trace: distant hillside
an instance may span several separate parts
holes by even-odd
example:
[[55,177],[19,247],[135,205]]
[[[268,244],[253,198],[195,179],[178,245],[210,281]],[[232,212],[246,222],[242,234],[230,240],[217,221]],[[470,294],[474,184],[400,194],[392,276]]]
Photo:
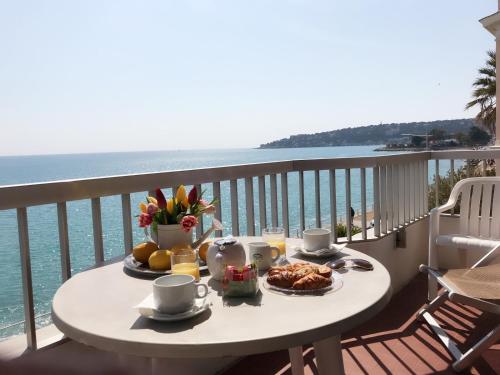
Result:
[[288,138],[277,140],[266,144],[262,144],[259,148],[286,148],[309,147],[343,146],[356,145],[374,145],[392,143],[396,143],[403,138],[402,134],[424,134],[432,129],[442,129],[451,134],[460,132],[467,133],[474,124],[473,119],[457,119],[453,120],[444,120],[425,122],[399,123],[384,124],[356,127],[352,127],[336,130],[318,133],[293,135]]

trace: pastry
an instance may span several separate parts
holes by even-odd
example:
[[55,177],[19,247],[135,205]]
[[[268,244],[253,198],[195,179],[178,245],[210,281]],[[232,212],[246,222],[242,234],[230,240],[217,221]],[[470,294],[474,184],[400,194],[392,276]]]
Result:
[[330,278],[326,278],[318,274],[314,273],[310,273],[297,281],[293,283],[292,288],[299,290],[312,290],[324,288],[330,286],[332,282]]
[[291,288],[295,282],[299,280],[301,278],[296,276],[293,272],[289,271],[282,271],[278,273],[268,276],[267,281],[270,284],[278,287],[285,288]]

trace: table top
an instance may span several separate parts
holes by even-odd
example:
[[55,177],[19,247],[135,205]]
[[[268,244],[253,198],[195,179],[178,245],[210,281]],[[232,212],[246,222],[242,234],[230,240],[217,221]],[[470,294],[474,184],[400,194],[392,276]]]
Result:
[[[209,285],[211,309],[192,319],[179,322],[156,322],[143,317],[133,308],[152,292],[152,280],[134,278],[124,273],[122,261],[77,274],[63,284],[55,294],[52,306],[52,317],[55,324],[65,335],[74,340],[104,350],[141,356],[177,358],[239,356],[279,350],[321,340],[344,332],[371,318],[387,304],[391,295],[390,276],[384,266],[373,258],[352,249],[345,248],[335,258],[362,258],[370,261],[374,266],[374,271],[363,271],[351,269],[343,273],[343,286],[340,290],[320,296],[289,296],[273,293],[263,287],[260,279],[260,292],[256,298],[222,299],[221,283],[211,280],[209,275],[202,278],[201,282]],[[306,259],[295,253],[294,248],[303,242],[299,239],[287,239],[287,258],[292,262]],[[244,245],[256,237],[238,237]],[[329,259],[321,259],[322,263]]]

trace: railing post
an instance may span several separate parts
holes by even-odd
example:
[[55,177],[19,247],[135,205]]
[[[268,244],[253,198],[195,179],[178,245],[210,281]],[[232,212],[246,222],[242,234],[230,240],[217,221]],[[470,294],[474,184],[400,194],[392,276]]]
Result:
[[314,173],[314,177],[315,197],[315,212],[316,226],[317,228],[321,228],[321,209],[320,188],[320,171],[315,169]]
[[231,210],[231,214],[232,232],[233,236],[239,236],[239,220],[238,201],[237,180],[232,179],[234,180],[230,180]]
[[102,229],[101,206],[100,202],[100,198],[92,198],[91,202],[92,212],[93,231],[94,241],[95,260],[96,264],[104,261],[104,251]]
[[259,184],[259,209],[260,225],[260,229],[261,233],[267,226],[266,200],[266,199],[265,176],[259,176],[258,180]]
[[277,178],[276,174],[271,174],[270,177],[271,200],[271,218],[273,228],[278,226],[278,210],[277,189]]
[[374,233],[376,237],[380,237],[380,199],[379,170],[379,166],[374,166],[373,169],[373,191],[374,213]]
[[71,277],[70,255],[69,246],[69,236],[67,218],[67,211],[66,202],[57,202],[58,222],[59,242],[60,246],[61,258],[61,273],[63,282],[67,280]]
[[304,173],[301,169],[301,171],[299,171],[299,206],[300,214],[299,212],[300,220],[300,234],[302,237],[302,233],[305,229],[305,207],[304,186]]
[[336,190],[336,170],[334,169],[329,171],[330,196],[330,219],[332,238],[333,243],[337,243],[337,234],[336,230],[337,226],[337,213]]
[[366,169],[361,167],[360,171],[361,197],[361,223],[362,235],[363,241],[367,239],[366,206]]
[[382,234],[387,234],[387,201],[386,196],[387,198],[386,171],[387,167],[384,165],[379,167],[380,181],[380,230]]
[[[200,215],[198,219],[198,223],[196,227],[196,235],[198,238],[202,236],[204,229],[204,224],[203,215]],[[202,193],[202,188],[201,184],[197,184],[196,187],[198,195]]]
[[28,226],[27,209],[23,207],[17,209],[17,216],[20,252],[21,258],[21,267],[23,291],[24,312],[25,320],[25,329],[27,340],[27,347],[31,350],[36,350],[37,344],[35,320],[32,281],[29,238]]
[[248,176],[245,180],[245,194],[246,198],[247,230],[247,236],[254,236],[255,234],[254,206],[253,178]]
[[131,207],[130,194],[121,194],[122,206],[122,216],[123,224],[124,246],[124,251],[126,255],[131,253],[133,246],[133,238],[131,218],[132,217],[131,212]]
[[346,227],[347,241],[351,243],[352,237],[352,220],[353,218],[351,214],[351,176],[350,169],[345,169],[345,180],[346,202]]
[[288,237],[290,236],[289,225],[289,220],[288,197],[288,183],[287,172],[283,172],[282,174],[281,172],[281,186],[282,208],[282,224],[285,232],[285,236]]
[[[216,181],[212,183],[213,197],[217,199],[216,204],[215,202],[216,211],[214,217],[222,223],[222,211],[221,207],[222,207],[221,203],[222,201],[221,192],[220,181]],[[220,237],[224,234],[222,230],[216,230],[215,235],[216,237]]]
[[440,205],[439,200],[439,185],[440,179],[439,166],[439,159],[436,159],[435,162],[435,182],[434,186],[435,190],[435,207],[437,207]]

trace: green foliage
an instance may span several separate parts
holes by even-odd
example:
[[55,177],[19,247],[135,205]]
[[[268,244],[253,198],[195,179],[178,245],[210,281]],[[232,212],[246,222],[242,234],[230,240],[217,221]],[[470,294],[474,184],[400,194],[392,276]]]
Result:
[[[435,183],[435,175],[432,184],[429,185],[428,196],[428,209],[430,210],[435,207],[442,205],[447,202],[455,183],[462,179],[467,178],[467,166],[463,166],[455,171],[449,171],[445,177],[441,176],[439,179],[439,187],[438,204],[436,204]],[[478,160],[470,160],[470,177],[478,177],[482,176],[482,168]],[[495,176],[495,168],[486,168],[486,176]],[[459,211],[460,207],[460,203],[459,201],[455,207],[455,212]]]
[[[336,232],[338,238],[345,237],[347,236],[347,227],[346,225],[342,223],[337,223],[335,228]],[[356,234],[361,233],[361,228],[353,225],[351,227],[351,235],[355,235]]]
[[485,131],[475,126],[469,130],[468,139],[469,137],[469,145],[473,146],[484,145],[488,144],[491,138],[490,134],[489,134]]
[[295,135],[268,143],[259,146],[264,149],[271,148],[317,147],[356,145],[379,145],[384,144],[399,143],[403,137],[402,134],[424,134],[432,129],[444,129],[447,133],[452,134],[459,132],[467,133],[474,124],[474,119],[456,119],[454,120],[446,120],[423,122],[401,123],[382,124],[366,126],[351,127],[330,131],[312,134],[301,134]]
[[495,132],[496,112],[496,51],[487,51],[488,59],[486,62],[486,66],[478,70],[480,76],[474,81],[473,86],[474,89],[472,94],[473,100],[468,103],[465,108],[468,109],[478,106],[479,108],[479,112],[475,118],[478,124],[482,126],[493,136]]

